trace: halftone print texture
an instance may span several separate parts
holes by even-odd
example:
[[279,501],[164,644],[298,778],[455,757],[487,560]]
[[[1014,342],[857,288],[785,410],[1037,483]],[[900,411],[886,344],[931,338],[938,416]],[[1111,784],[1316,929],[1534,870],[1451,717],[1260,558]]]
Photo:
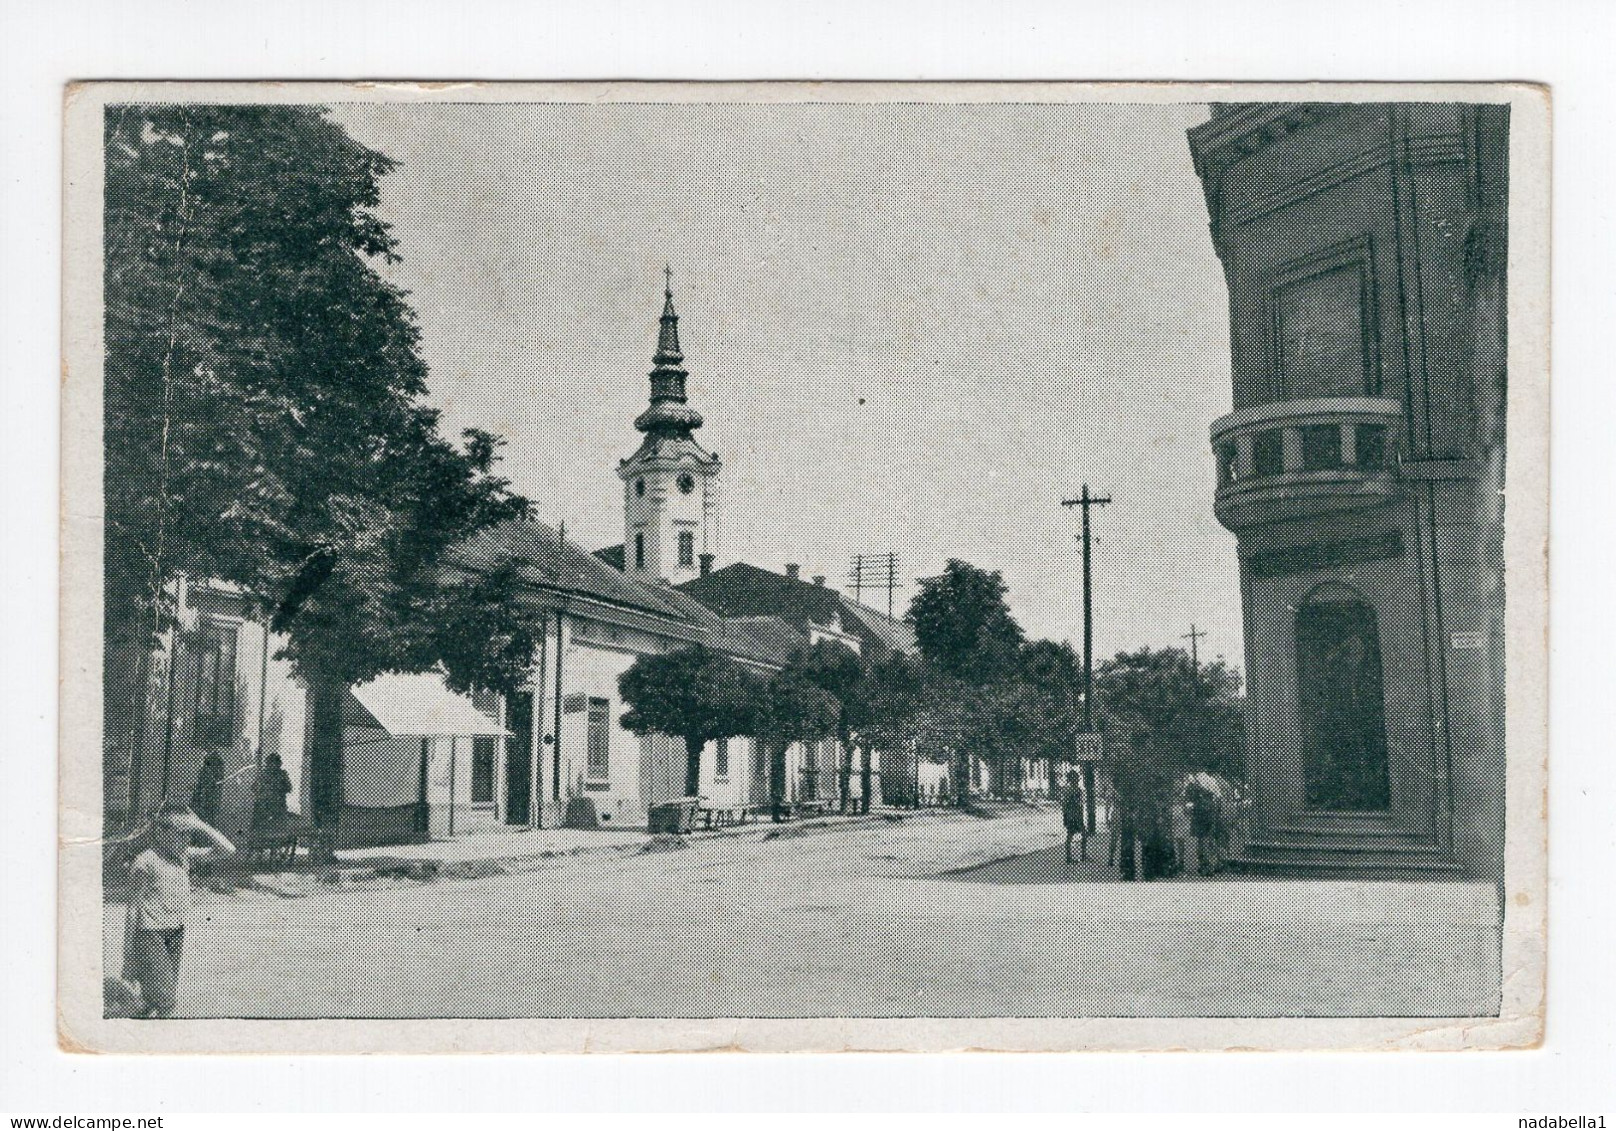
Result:
[[[986,104],[126,102],[104,113],[104,974],[107,1018],[720,1018],[1492,1017],[1500,1014],[1505,839],[1504,498],[1510,106],[1456,103]],[[175,992],[140,984],[160,943],[176,962]]]

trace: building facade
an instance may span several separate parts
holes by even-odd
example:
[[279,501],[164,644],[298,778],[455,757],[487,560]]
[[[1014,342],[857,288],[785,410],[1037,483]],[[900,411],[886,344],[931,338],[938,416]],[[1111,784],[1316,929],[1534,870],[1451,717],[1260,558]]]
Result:
[[1290,874],[1502,877],[1504,829],[1502,499],[1508,140],[1508,107],[1448,104],[1222,105],[1188,135],[1229,291],[1233,410],[1210,427],[1218,471],[1215,514],[1237,536],[1247,654],[1249,771],[1256,801],[1246,867]]
[[[382,844],[484,831],[560,826],[583,798],[604,827],[644,826],[651,806],[684,795],[686,754],[682,738],[627,731],[618,681],[639,659],[702,644],[763,675],[779,670],[818,640],[834,640],[856,651],[914,651],[909,627],[802,579],[740,565],[717,571],[719,460],[693,439],[703,417],[688,404],[672,292],[665,296],[646,409],[634,423],[644,440],[616,469],[624,487],[624,544],[590,553],[545,524],[517,519],[486,528],[454,549],[446,567],[463,575],[511,568],[522,613],[540,629],[525,686],[511,695],[456,695],[438,673],[390,674],[349,690],[344,703],[342,793],[335,807],[339,845]],[[181,581],[179,623],[152,657],[144,725],[109,728],[109,734],[134,734],[132,757],[109,744],[107,786],[109,826],[119,827],[132,803],[137,814],[193,792],[211,753],[219,758],[221,828],[241,836],[252,828],[255,784],[273,754],[291,782],[286,806],[295,824],[312,819],[307,690],[277,654],[285,643],[252,618],[230,587]],[[700,793],[714,807],[762,806],[770,800],[769,765],[761,742],[744,736],[710,744],[704,752]],[[786,799],[841,801],[842,746],[827,739],[787,747]],[[852,775],[851,799],[863,795],[858,774]]]

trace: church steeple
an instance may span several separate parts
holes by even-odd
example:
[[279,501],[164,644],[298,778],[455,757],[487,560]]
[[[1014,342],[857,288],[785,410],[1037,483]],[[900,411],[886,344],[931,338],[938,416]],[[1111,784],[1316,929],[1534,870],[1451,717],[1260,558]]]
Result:
[[679,584],[698,576],[700,564],[718,554],[718,481],[722,466],[718,455],[705,451],[693,435],[703,424],[703,417],[686,403],[686,372],[678,335],[678,318],[671,290],[671,269],[666,269],[664,305],[650,379],[650,404],[633,423],[645,436],[636,452],[618,465],[617,473],[624,485],[624,568],[629,573]]
[[650,378],[651,386],[650,407],[635,420],[635,427],[642,432],[673,437],[689,438],[692,432],[702,426],[703,418],[698,412],[686,405],[686,381],[688,374],[683,365],[683,357],[678,338],[678,318],[671,291],[671,267],[665,267],[665,304],[660,320],[660,330]]

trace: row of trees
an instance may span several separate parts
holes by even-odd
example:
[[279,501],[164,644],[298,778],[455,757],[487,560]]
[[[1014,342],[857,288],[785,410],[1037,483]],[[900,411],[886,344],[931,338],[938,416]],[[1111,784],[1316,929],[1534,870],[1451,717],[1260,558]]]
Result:
[[422,404],[427,375],[408,298],[377,269],[397,258],[394,236],[377,216],[378,180],[394,167],[391,159],[358,143],[316,107],[140,104],[108,107],[105,122],[105,671],[108,726],[131,732],[107,737],[140,754],[153,647],[175,621],[175,579],[182,575],[230,581],[287,641],[285,652],[311,689],[313,798],[317,816],[328,819],[340,802],[341,707],[344,688],[386,671],[418,671],[444,664],[459,686],[510,686],[531,655],[531,632],[507,598],[509,577],[497,568],[473,582],[445,583],[444,552],[487,524],[525,513],[529,504],[493,471],[499,441],[483,431],[467,431],[457,444],[440,435],[438,413]]
[[[872,795],[873,757],[884,750],[946,766],[956,796],[969,798],[972,756],[985,760],[1000,787],[1019,791],[1025,768],[1032,759],[1046,763],[1053,784],[1084,726],[1081,659],[1067,643],[1028,641],[1009,609],[1001,575],[952,559],[940,576],[923,580],[908,613],[920,654],[865,657],[835,642],[818,642],[774,675],[763,675],[703,646],[641,659],[619,679],[628,729],[683,737],[687,747],[686,793],[700,791],[702,749],[718,739],[753,735],[766,746],[771,796],[778,805],[785,793],[785,752],[790,743],[834,736],[841,744],[839,795],[846,806],[856,761],[865,805]],[[1196,667],[1180,649],[1122,652],[1096,672],[1097,715],[1106,734],[1112,783],[1122,805],[1147,810],[1186,770],[1203,769],[1238,777],[1243,769],[1238,675],[1221,662]],[[898,790],[918,789],[918,774]]]

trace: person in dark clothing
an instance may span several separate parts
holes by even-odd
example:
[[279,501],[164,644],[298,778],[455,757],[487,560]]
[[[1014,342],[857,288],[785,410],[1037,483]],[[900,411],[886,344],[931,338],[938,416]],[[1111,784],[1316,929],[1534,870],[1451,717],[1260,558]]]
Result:
[[208,751],[200,767],[190,803],[190,810],[204,822],[211,825],[218,819],[224,770],[222,758],[217,751]]
[[1065,858],[1067,863],[1073,863],[1072,843],[1074,836],[1079,839],[1080,859],[1086,861],[1086,839],[1087,833],[1085,800],[1078,773],[1074,772],[1069,773],[1062,801],[1062,815],[1065,832]]
[[277,753],[271,753],[259,770],[254,785],[254,800],[252,824],[255,830],[269,830],[278,829],[286,824],[288,815],[287,796],[291,791],[292,783]]

